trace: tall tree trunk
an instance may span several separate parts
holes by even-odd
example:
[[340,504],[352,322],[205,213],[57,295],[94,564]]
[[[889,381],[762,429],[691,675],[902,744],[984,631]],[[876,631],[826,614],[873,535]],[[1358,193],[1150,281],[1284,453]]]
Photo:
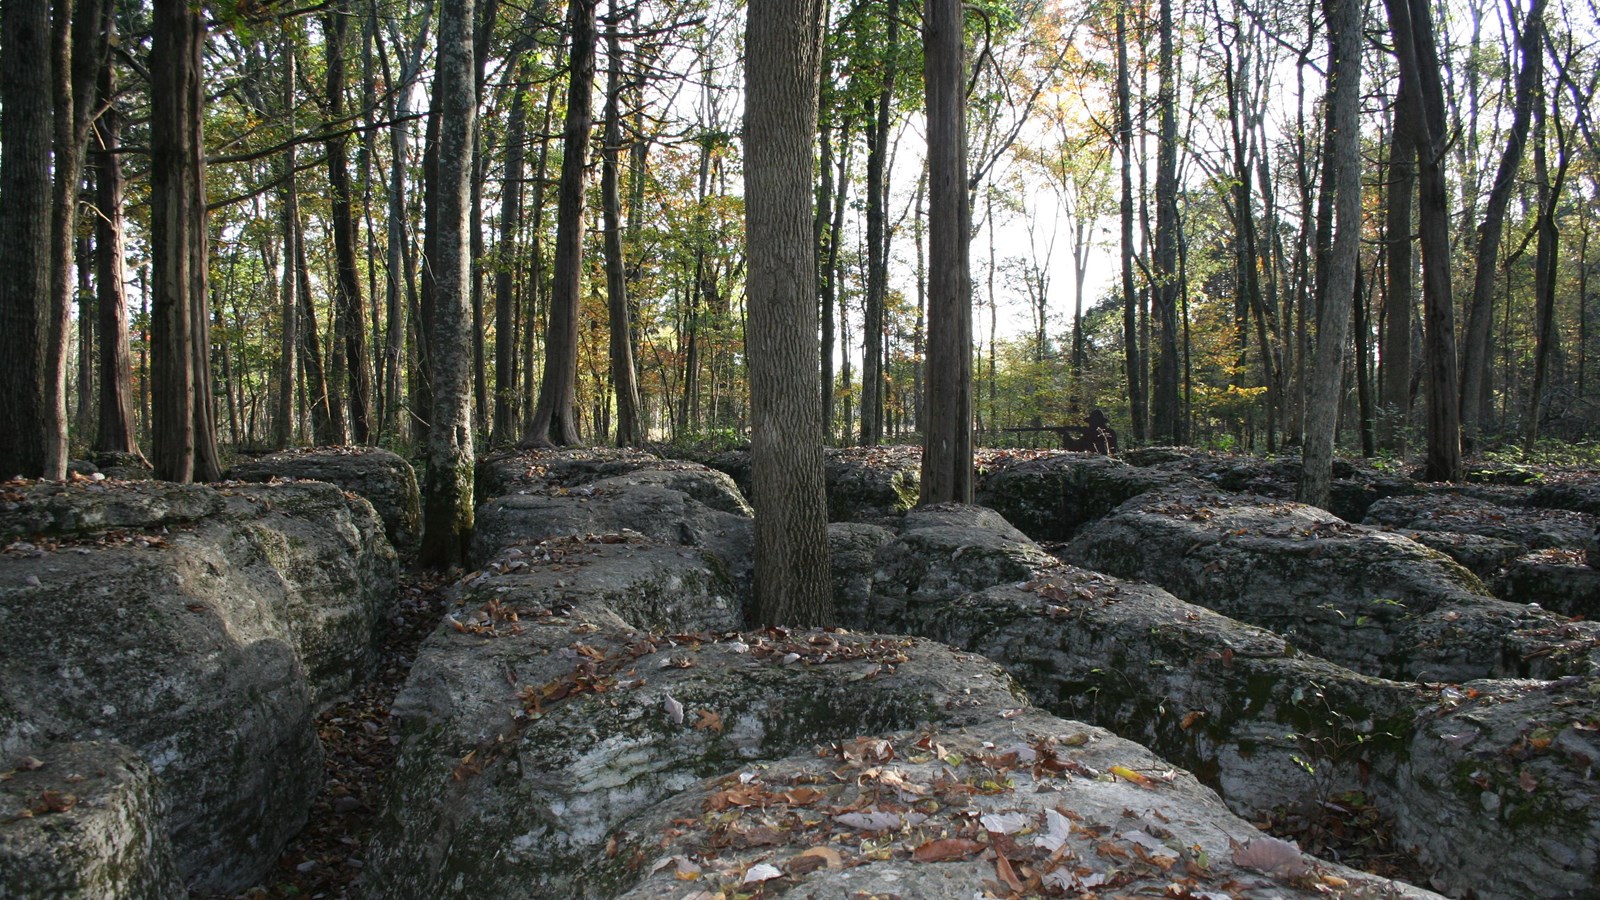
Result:
[[[304,224],[300,217],[297,199],[293,199],[285,206],[292,215],[293,241],[293,265],[297,287],[297,334],[300,340],[299,354],[304,372],[314,440],[319,445],[343,444],[345,432],[341,406],[336,402],[327,375],[318,323],[312,296],[309,262],[307,256]],[[297,197],[294,178],[285,183],[292,195]]]
[[1374,426],[1375,413],[1372,402],[1370,353],[1371,345],[1369,306],[1369,297],[1364,286],[1365,279],[1358,260],[1354,302],[1355,352],[1359,423],[1363,457],[1369,459],[1376,455],[1376,444]]
[[[286,449],[294,440],[297,422],[295,399],[299,365],[298,350],[300,345],[297,258],[299,220],[295,184],[295,146],[290,142],[283,152],[282,196],[280,204],[282,217],[283,251],[282,308],[280,328],[280,370],[276,394],[274,444],[277,449]],[[286,37],[283,45],[284,69],[284,109],[286,116],[294,108],[295,60],[292,47]]]
[[1503,151],[1478,232],[1473,288],[1462,349],[1460,415],[1463,440],[1469,449],[1476,445],[1481,431],[1481,413],[1488,397],[1494,290],[1499,249],[1506,212],[1522,161],[1535,99],[1543,79],[1544,14],[1545,0],[1532,0],[1518,39],[1520,66],[1516,82],[1513,116]]
[[50,6],[42,2],[7,2],[0,11],[0,132],[5,136],[0,148],[0,272],[0,363],[0,433],[0,479],[15,476],[65,478],[65,420],[59,418],[50,380],[54,365],[48,358],[52,317],[51,229],[42,226],[52,217],[51,151],[53,127]]
[[531,76],[531,66],[524,64],[512,87],[513,97],[508,121],[500,218],[500,241],[495,257],[495,301],[496,329],[494,415],[490,444],[501,445],[513,442],[517,429],[514,406],[516,386],[516,369],[513,364],[516,305],[515,277],[518,267],[517,236],[522,224],[522,183],[525,173],[526,111],[524,76]]
[[1451,295],[1449,223],[1447,190],[1442,169],[1445,139],[1443,98],[1429,5],[1423,0],[1385,0],[1402,76],[1400,85],[1410,93],[1412,107],[1421,110],[1411,129],[1419,161],[1419,214],[1423,270],[1424,328],[1424,359],[1427,372],[1427,447],[1424,471],[1429,480],[1456,481],[1461,475],[1461,451],[1458,380]]
[[967,152],[965,118],[965,76],[964,13],[960,0],[925,0],[924,21],[926,103],[928,121],[930,222],[929,345],[926,411],[928,415],[921,483],[921,502],[973,501],[972,364],[970,246],[971,214],[967,194]]
[[1179,395],[1178,315],[1177,300],[1179,291],[1178,252],[1176,89],[1174,66],[1173,31],[1171,0],[1159,0],[1159,81],[1158,90],[1159,128],[1156,186],[1157,219],[1153,293],[1155,313],[1158,324],[1159,351],[1152,408],[1153,438],[1160,443],[1180,443],[1184,440]]
[[1379,443],[1383,449],[1402,455],[1406,448],[1406,433],[1411,407],[1411,348],[1414,300],[1413,295],[1412,217],[1413,199],[1416,189],[1416,142],[1410,133],[1416,113],[1409,103],[1410,93],[1402,88],[1393,100],[1393,121],[1387,168],[1384,253],[1387,281],[1380,360],[1382,390]]
[[[101,67],[96,102],[104,111],[99,119],[100,153],[95,156],[96,207],[95,232],[99,364],[100,372],[98,424],[94,450],[138,453],[132,409],[128,303],[124,278],[125,259],[123,239],[123,178],[119,153],[109,152],[121,146],[121,113],[113,101],[117,94],[115,67],[108,61]],[[115,29],[109,3],[104,18],[107,29]]]
[[573,445],[581,441],[574,405],[576,389],[585,192],[584,177],[593,122],[592,107],[596,44],[595,13],[597,0],[570,0],[568,18],[572,36],[569,60],[570,76],[563,141],[564,151],[559,188],[554,290],[551,300],[545,346],[544,371],[533,426],[524,441],[534,445]]
[[470,233],[473,168],[472,148],[477,116],[477,95],[474,61],[474,0],[458,0],[442,5],[434,104],[439,117],[437,183],[429,195],[437,205],[429,219],[438,232],[435,248],[434,297],[428,327],[433,366],[431,423],[424,494],[425,512],[421,559],[423,564],[444,568],[464,561],[474,522],[474,458]]
[[621,125],[622,55],[617,26],[620,15],[618,0],[611,0],[611,17],[607,25],[607,75],[602,180],[605,267],[608,299],[610,374],[617,405],[616,443],[620,446],[638,446],[645,439],[639,416],[639,394],[632,350],[626,271],[622,240],[622,216],[619,177],[619,160],[622,140]]
[[1298,500],[1316,506],[1327,506],[1343,372],[1343,354],[1357,283],[1361,221],[1360,142],[1359,132],[1362,0],[1323,0],[1329,35],[1331,63],[1328,78],[1328,126],[1332,139],[1326,143],[1329,153],[1323,163],[1323,179],[1333,185],[1334,231],[1326,257],[1327,269],[1318,280],[1326,289],[1319,306],[1316,345],[1308,393]]
[[172,481],[212,481],[220,478],[210,377],[209,331],[204,178],[202,60],[204,24],[200,14],[181,0],[156,0],[153,18],[151,140],[151,254],[153,267],[152,354],[152,461],[157,478]]
[[1132,171],[1133,163],[1133,133],[1125,15],[1124,7],[1117,5],[1115,22],[1117,72],[1118,142],[1121,159],[1120,237],[1121,277],[1123,308],[1124,363],[1133,438],[1141,444],[1146,438],[1147,415],[1143,360],[1140,350],[1137,315],[1138,297],[1134,277],[1134,212]]
[[810,186],[816,117],[820,46],[816,36],[817,0],[750,0],[747,33],[746,106],[744,131],[749,302],[749,345],[752,410],[752,481],[757,510],[754,624],[819,626],[832,623],[833,611],[820,426],[817,405],[817,305],[812,293],[816,277],[810,219],[813,201]]
[[326,59],[326,107],[330,131],[336,134],[325,142],[328,164],[330,212],[335,258],[334,303],[335,330],[343,351],[333,356],[343,364],[335,364],[334,389],[347,395],[351,436],[356,444],[369,444],[375,431],[371,406],[372,373],[365,332],[365,306],[356,259],[356,236],[347,153],[347,140],[344,135],[346,69],[344,50],[347,39],[347,7],[343,0],[335,0],[326,10],[323,18]]
[[[1559,334],[1555,321],[1555,292],[1559,261],[1559,234],[1556,221],[1557,209],[1569,162],[1564,129],[1559,118],[1559,94],[1552,93],[1554,107],[1548,116],[1542,103],[1538,111],[1535,138],[1535,166],[1538,191],[1537,245],[1535,271],[1536,319],[1533,375],[1524,422],[1523,447],[1525,453],[1531,453],[1537,440],[1541,424],[1545,392],[1552,360],[1558,354]],[[1549,167],[1546,132],[1548,119],[1553,119],[1557,142],[1558,164],[1553,179]]]
[[889,0],[886,10],[887,32],[882,80],[874,104],[874,117],[868,134],[867,187],[867,242],[868,264],[863,330],[864,341],[862,376],[862,445],[875,447],[883,438],[885,362],[884,343],[885,299],[888,272],[889,236],[886,225],[888,184],[885,169],[888,157],[893,99],[897,68],[899,33],[899,0]]

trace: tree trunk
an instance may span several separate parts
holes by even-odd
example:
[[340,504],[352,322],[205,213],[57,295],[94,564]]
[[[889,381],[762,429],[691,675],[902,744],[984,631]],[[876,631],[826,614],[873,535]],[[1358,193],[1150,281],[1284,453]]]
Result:
[[747,32],[746,105],[744,130],[749,301],[749,346],[752,411],[752,482],[756,506],[755,597],[752,624],[814,626],[832,624],[833,610],[820,425],[817,406],[817,305],[812,293],[816,278],[810,219],[813,201],[810,186],[817,103],[820,46],[816,36],[817,0],[750,0]]
[[1124,7],[1117,5],[1115,22],[1117,71],[1118,141],[1121,158],[1121,196],[1120,200],[1121,244],[1121,283],[1123,298],[1124,367],[1127,383],[1132,434],[1135,442],[1142,443],[1146,437],[1147,410],[1137,317],[1137,293],[1134,277],[1134,212],[1132,178],[1133,154],[1133,133],[1125,15]]
[[924,17],[925,73],[929,155],[929,256],[931,261],[929,285],[929,330],[927,422],[921,484],[921,503],[973,502],[971,279],[969,258],[971,217],[967,194],[967,155],[965,117],[964,13],[960,0],[926,0]]
[[1482,424],[1480,420],[1489,392],[1491,326],[1493,319],[1493,298],[1499,249],[1505,216],[1524,153],[1533,107],[1543,76],[1543,13],[1546,0],[1532,0],[1519,37],[1520,68],[1516,82],[1513,118],[1478,233],[1473,289],[1462,350],[1460,413],[1463,440],[1469,449],[1477,444]]
[[605,234],[604,247],[608,305],[611,382],[617,405],[617,446],[637,446],[643,443],[644,435],[639,416],[639,394],[632,350],[631,328],[622,240],[622,217],[619,178],[619,159],[622,141],[621,126],[622,56],[616,22],[620,15],[618,0],[611,0],[611,17],[607,29],[607,77],[602,178],[602,190]]
[[1541,425],[1544,395],[1552,360],[1558,354],[1559,334],[1555,321],[1556,285],[1559,261],[1559,234],[1556,221],[1557,208],[1570,159],[1566,149],[1565,132],[1559,118],[1559,94],[1554,94],[1556,101],[1548,119],[1554,119],[1558,157],[1557,170],[1552,179],[1548,158],[1546,130],[1547,114],[1542,105],[1538,111],[1535,138],[1535,167],[1538,190],[1537,245],[1535,271],[1536,319],[1533,375],[1524,424],[1523,449],[1525,453],[1532,453]]
[[473,166],[472,148],[477,116],[476,82],[474,63],[474,0],[445,3],[441,10],[437,70],[434,99],[439,125],[437,182],[429,196],[438,204],[429,219],[437,230],[432,315],[428,322],[429,346],[432,357],[432,407],[424,497],[425,511],[421,563],[442,568],[464,562],[474,518],[473,352],[470,243]]
[[[335,257],[334,302],[335,330],[342,348],[342,366],[335,364],[336,375],[332,380],[347,396],[352,440],[359,445],[369,443],[375,431],[371,407],[372,374],[365,333],[365,306],[356,259],[356,239],[345,135],[339,134],[327,140],[330,213]],[[345,125],[345,51],[348,11],[342,0],[335,0],[323,15],[326,62],[326,109],[330,131],[340,131]]]
[[51,25],[49,4],[41,2],[7,2],[0,11],[0,131],[6,136],[0,148],[0,270],[6,273],[0,280],[0,422],[0,478],[19,477],[65,478],[65,420],[52,386],[51,375],[61,363],[48,359],[53,306],[50,223],[53,209],[51,171],[52,131]]
[[[495,259],[495,299],[496,329],[494,415],[490,444],[497,446],[513,443],[517,429],[514,405],[516,386],[514,327],[516,308],[515,276],[517,271],[517,234],[522,225],[522,183],[525,172],[526,106],[524,80],[520,74],[512,86],[513,96],[507,127],[507,139],[500,219],[500,240]],[[523,65],[521,75],[531,75],[531,66]]]
[[[99,364],[100,372],[98,425],[94,450],[138,453],[132,409],[128,303],[124,278],[125,257],[123,239],[123,178],[119,153],[105,151],[121,146],[121,113],[114,102],[117,92],[115,67],[108,60],[101,68],[98,83],[97,104],[104,109],[99,122],[101,153],[95,156],[96,207],[95,232]],[[107,4],[105,19],[107,29],[114,29],[114,18]]]
[[1384,250],[1387,283],[1380,359],[1382,391],[1379,444],[1383,449],[1402,455],[1406,448],[1406,434],[1411,408],[1411,347],[1414,299],[1413,294],[1412,218],[1413,200],[1416,189],[1416,142],[1410,133],[1416,113],[1408,101],[1410,93],[1402,87],[1393,101],[1393,128],[1389,149]]
[[1178,250],[1176,93],[1171,0],[1159,0],[1159,83],[1158,90],[1159,128],[1156,186],[1157,219],[1153,293],[1160,345],[1152,407],[1153,438],[1160,443],[1181,443],[1183,439],[1178,376]]
[[874,105],[874,117],[868,133],[867,188],[867,282],[864,302],[862,390],[862,446],[877,446],[883,439],[884,404],[883,400],[885,351],[884,344],[885,301],[890,243],[886,221],[888,182],[885,169],[888,155],[894,87],[896,78],[899,35],[899,0],[888,0],[886,11],[887,30],[882,79]]
[[172,481],[212,481],[220,478],[210,379],[206,278],[207,274],[204,177],[202,62],[204,23],[199,13],[180,0],[158,0],[154,6],[152,59],[151,158],[151,245],[153,302],[152,319],[152,461],[157,478]]
[[1423,268],[1424,329],[1424,359],[1427,372],[1427,448],[1424,470],[1427,480],[1458,481],[1461,473],[1461,452],[1458,379],[1451,295],[1449,223],[1447,191],[1442,169],[1445,136],[1443,98],[1429,5],[1423,0],[1385,0],[1402,76],[1400,85],[1410,93],[1412,106],[1422,112],[1414,118],[1412,131],[1419,162],[1419,214]]
[[574,406],[576,388],[585,196],[584,175],[593,121],[591,105],[595,68],[596,33],[595,14],[597,0],[569,0],[569,23],[572,33],[569,62],[570,76],[563,141],[564,151],[559,188],[553,290],[546,333],[543,380],[531,430],[523,442],[536,446],[577,444],[581,440]]
[[1328,270],[1317,280],[1326,287],[1319,308],[1315,351],[1307,399],[1299,501],[1326,508],[1331,478],[1333,448],[1341,395],[1344,348],[1356,290],[1361,222],[1360,138],[1359,134],[1362,0],[1325,0],[1324,7],[1328,25],[1331,64],[1328,79],[1328,127],[1332,138],[1327,143],[1329,154],[1323,164],[1323,179],[1333,187],[1334,231],[1326,257]]

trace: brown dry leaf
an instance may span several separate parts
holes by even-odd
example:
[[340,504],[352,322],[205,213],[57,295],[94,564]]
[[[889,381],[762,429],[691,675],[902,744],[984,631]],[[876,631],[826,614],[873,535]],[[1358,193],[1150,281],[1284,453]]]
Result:
[[983,851],[986,845],[977,841],[960,838],[946,838],[927,841],[914,849],[913,858],[920,862],[938,862],[969,859]]
[[721,716],[716,712],[709,710],[698,710],[699,718],[693,727],[697,730],[709,730],[718,734],[722,733],[724,727]]
[[1023,891],[1025,883],[1015,872],[1009,861],[1003,853],[996,853],[995,862],[997,874],[1001,880],[1015,892],[1019,893]]
[[77,805],[78,799],[74,794],[50,790],[45,790],[37,797],[30,801],[28,808],[33,814],[62,813],[69,811]]
[[791,805],[802,806],[812,804],[826,795],[821,791],[814,788],[801,786],[777,795],[785,802]]
[[1522,790],[1529,793],[1536,791],[1539,786],[1539,782],[1528,769],[1523,769],[1519,776],[1518,783]]
[[837,850],[826,846],[820,846],[811,848],[796,856],[791,858],[785,863],[785,867],[793,874],[803,874],[822,867],[833,869],[843,868],[844,863],[843,858]]
[[1205,711],[1198,710],[1187,713],[1180,722],[1180,728],[1186,731],[1193,727],[1197,722],[1206,717],[1207,713]]

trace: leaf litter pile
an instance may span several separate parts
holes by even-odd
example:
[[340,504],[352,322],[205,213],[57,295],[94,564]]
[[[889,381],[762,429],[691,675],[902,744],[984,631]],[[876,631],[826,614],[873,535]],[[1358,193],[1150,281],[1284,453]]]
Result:
[[[1020,738],[1007,747],[986,741],[975,747],[965,735],[925,733],[902,740],[860,738],[819,749],[813,761],[747,766],[676,802],[663,828],[614,835],[604,851],[614,864],[647,876],[650,894],[690,900],[746,900],[779,895],[835,871],[876,864],[918,868],[948,863],[969,869],[986,896],[1001,898],[1130,894],[1220,900],[1286,884],[1333,895],[1352,885],[1285,841],[1263,836],[1228,842],[1228,859],[1217,860],[1201,844],[1183,839],[1185,813],[1162,798],[1179,773],[1080,760],[1078,750],[1098,741],[1088,732]],[[904,900],[915,896],[915,883],[906,881]]]
[[305,828],[283,849],[274,872],[263,883],[237,895],[194,894],[197,900],[303,898],[344,898],[365,866],[363,850],[383,805],[384,778],[394,762],[398,739],[388,710],[406,679],[420,644],[436,628],[448,605],[443,592],[450,582],[433,573],[404,572],[398,585],[395,612],[380,641],[370,679],[356,687],[350,697],[322,713],[316,723],[323,748],[325,776],[322,792],[313,802]]

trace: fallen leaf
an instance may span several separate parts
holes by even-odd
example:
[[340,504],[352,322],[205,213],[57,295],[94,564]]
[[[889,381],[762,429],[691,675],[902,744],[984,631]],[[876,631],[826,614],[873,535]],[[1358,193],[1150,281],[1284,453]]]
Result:
[[669,718],[674,724],[679,725],[683,724],[684,720],[684,709],[683,705],[669,694],[665,696],[664,705],[666,711]]
[[783,866],[791,875],[802,875],[820,868],[838,869],[843,867],[843,857],[831,847],[820,846],[809,849],[787,860]]
[[1536,791],[1539,786],[1539,782],[1528,769],[1523,769],[1519,775],[1518,783],[1522,790],[1529,793]]
[[766,863],[760,863],[750,867],[746,872],[742,884],[758,884],[773,879],[782,877],[784,873],[776,867]]
[[699,717],[693,728],[697,730],[709,730],[718,734],[723,732],[723,723],[719,714],[710,710],[701,710],[697,712]]
[[1115,765],[1109,769],[1112,774],[1125,780],[1146,788],[1154,787],[1150,778],[1125,766]]
[[977,841],[959,838],[946,838],[927,841],[914,849],[913,858],[919,862],[938,862],[968,859],[983,851],[987,845]]
[[1191,728],[1202,719],[1206,717],[1207,712],[1198,710],[1187,713],[1182,719],[1180,723],[1180,728],[1185,731]]
[[879,831],[892,830],[900,828],[903,820],[898,813],[875,812],[853,812],[835,816],[834,819],[841,824],[863,831]]
[[981,816],[980,821],[983,828],[990,832],[1007,835],[1016,833],[1028,825],[1031,817],[1021,812],[1005,813],[989,813]]
[[1009,861],[1003,853],[996,852],[995,861],[997,875],[1013,892],[1021,893],[1025,885],[1015,872]]
[[1295,844],[1265,835],[1254,838],[1241,847],[1236,847],[1232,855],[1234,865],[1250,868],[1279,877],[1299,877],[1309,872],[1310,868],[1300,850]]

